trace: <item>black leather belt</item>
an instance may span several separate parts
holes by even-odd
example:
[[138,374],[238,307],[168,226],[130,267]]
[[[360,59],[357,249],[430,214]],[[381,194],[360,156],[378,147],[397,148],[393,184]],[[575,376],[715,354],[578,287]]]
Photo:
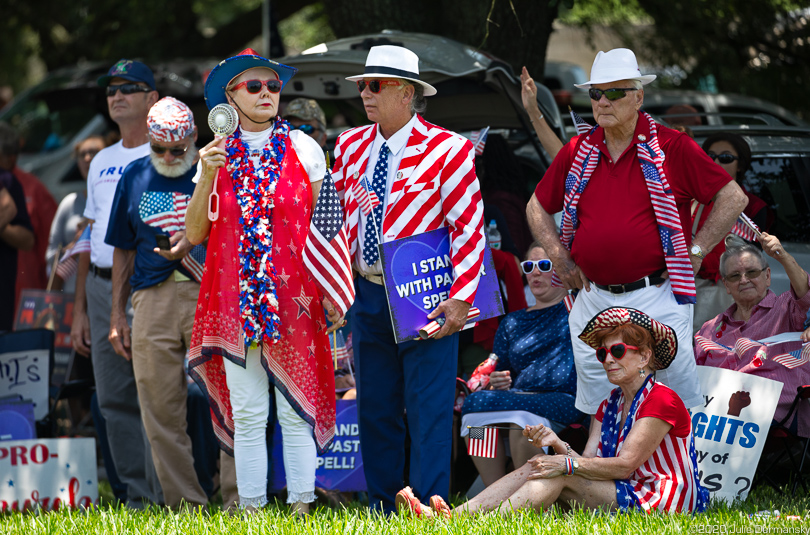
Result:
[[90,268],[91,272],[96,276],[100,277],[107,280],[111,280],[112,276],[112,268],[101,268],[92,264],[91,263]]
[[621,294],[645,288],[649,286],[656,285],[663,283],[666,279],[662,278],[661,275],[664,270],[660,270],[633,283],[614,285],[603,285],[592,283],[599,289],[615,294]]

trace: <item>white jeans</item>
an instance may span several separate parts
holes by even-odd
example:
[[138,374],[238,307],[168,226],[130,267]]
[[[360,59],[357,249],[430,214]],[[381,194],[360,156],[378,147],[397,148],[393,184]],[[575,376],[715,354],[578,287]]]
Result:
[[[267,503],[267,471],[268,459],[266,441],[266,426],[269,413],[269,381],[267,373],[261,363],[260,349],[251,347],[247,352],[245,369],[224,358],[224,364],[232,408],[235,431],[234,444],[234,454],[240,506],[260,507]],[[315,500],[314,492],[317,451],[311,426],[296,413],[279,389],[274,389],[278,417],[282,430],[284,459],[289,503],[301,502],[309,503]]]
[[678,341],[678,353],[668,369],[655,372],[656,379],[674,390],[681,398],[688,409],[701,404],[701,389],[697,374],[692,341],[692,327],[693,305],[679,305],[673,296],[669,279],[660,287],[652,286],[623,294],[614,294],[598,289],[592,283],[590,292],[580,291],[569,316],[569,323],[577,375],[577,386],[576,409],[589,414],[595,414],[599,406],[615,386],[609,382],[602,365],[596,358],[595,350],[580,340],[579,335],[590,320],[601,311],[613,307],[626,307],[638,309],[675,330]]

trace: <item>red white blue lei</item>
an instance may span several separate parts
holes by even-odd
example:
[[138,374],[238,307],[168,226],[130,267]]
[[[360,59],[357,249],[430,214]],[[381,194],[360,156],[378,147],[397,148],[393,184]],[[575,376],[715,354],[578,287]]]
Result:
[[290,129],[289,124],[278,116],[273,125],[272,134],[259,156],[260,165],[256,170],[250,159],[250,151],[241,138],[241,130],[237,129],[227,140],[228,171],[232,178],[233,189],[242,213],[239,220],[241,231],[238,249],[239,257],[239,304],[246,346],[264,341],[275,344],[280,338],[279,330],[281,322],[279,317],[276,287],[278,279],[272,261],[272,231],[274,195],[286,149],[286,141]]

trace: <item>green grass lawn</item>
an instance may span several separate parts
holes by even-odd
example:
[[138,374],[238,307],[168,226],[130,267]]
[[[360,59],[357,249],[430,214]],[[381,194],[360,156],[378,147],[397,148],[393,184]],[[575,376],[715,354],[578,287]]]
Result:
[[[99,534],[231,534],[235,535],[272,534],[333,534],[337,535],[389,533],[416,534],[459,534],[498,533],[522,535],[585,533],[805,533],[810,532],[810,516],[805,520],[810,504],[810,496],[802,492],[795,495],[778,493],[767,487],[758,487],[747,500],[733,507],[715,505],[706,513],[695,515],[646,515],[638,513],[614,515],[581,511],[563,513],[558,510],[543,514],[519,513],[505,518],[493,513],[472,517],[460,517],[449,521],[420,519],[405,515],[386,518],[368,513],[367,509],[356,503],[340,509],[319,508],[305,519],[293,518],[284,505],[273,505],[254,515],[230,515],[214,507],[206,513],[178,513],[156,508],[136,512],[122,507],[100,507],[88,512],[64,511],[41,514],[29,513],[0,515],[0,534],[63,534],[68,535]],[[780,510],[781,517],[748,516],[762,510]],[[802,516],[801,520],[786,519],[788,515]]]

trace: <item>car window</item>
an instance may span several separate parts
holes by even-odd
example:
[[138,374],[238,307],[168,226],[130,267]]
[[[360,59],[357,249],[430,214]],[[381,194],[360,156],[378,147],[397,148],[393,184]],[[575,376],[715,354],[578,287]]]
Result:
[[766,157],[754,158],[751,166],[744,179],[743,184],[747,190],[762,199],[772,209],[774,218],[770,233],[777,236],[783,241],[789,242],[810,243],[810,206],[807,201],[810,196],[810,156],[794,156],[792,157]]
[[17,103],[2,118],[20,133],[22,141],[21,152],[26,153],[48,152],[59,148],[70,142],[74,137],[97,113],[94,103],[94,92],[67,89],[63,91],[56,91],[33,94]]

